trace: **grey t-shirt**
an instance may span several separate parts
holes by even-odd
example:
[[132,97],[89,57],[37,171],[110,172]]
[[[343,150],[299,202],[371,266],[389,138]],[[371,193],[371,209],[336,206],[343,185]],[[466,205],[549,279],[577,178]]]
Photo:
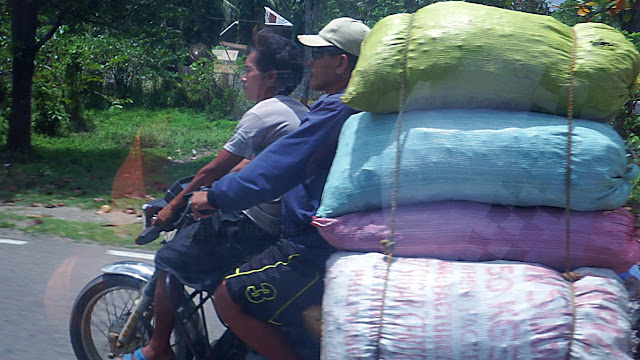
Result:
[[[298,128],[300,124],[300,119],[306,115],[308,108],[301,103],[287,96],[279,95],[259,102],[245,113],[237,125],[231,137],[224,146],[224,149],[235,155],[241,156],[247,159],[251,159],[258,154],[274,141]],[[277,232],[279,227],[279,221],[281,210],[279,199],[255,206],[244,211],[247,216],[262,228],[271,233]]]

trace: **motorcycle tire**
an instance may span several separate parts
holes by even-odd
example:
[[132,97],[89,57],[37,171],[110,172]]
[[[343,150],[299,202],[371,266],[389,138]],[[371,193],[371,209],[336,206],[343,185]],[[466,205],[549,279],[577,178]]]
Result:
[[[123,325],[142,289],[145,285],[145,281],[128,276],[116,274],[104,274],[95,278],[84,287],[77,298],[72,309],[70,323],[70,339],[75,354],[78,360],[104,360],[109,359],[110,349],[108,335],[111,327]],[[141,319],[131,342],[123,349],[123,353],[132,352],[148,343],[153,327],[152,313]],[[187,343],[180,331],[174,330],[171,336],[171,345],[177,360],[192,360],[192,356]],[[194,318],[194,321],[187,322],[187,331],[191,334],[202,334],[199,318]],[[190,306],[196,306],[191,302]],[[124,354],[114,354],[120,356]]]

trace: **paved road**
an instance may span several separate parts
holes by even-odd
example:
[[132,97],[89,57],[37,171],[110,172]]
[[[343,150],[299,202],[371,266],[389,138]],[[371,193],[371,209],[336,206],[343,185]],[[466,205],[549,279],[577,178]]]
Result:
[[[86,283],[100,273],[100,267],[107,263],[122,260],[136,260],[153,263],[153,260],[113,255],[113,250],[134,251],[148,258],[152,253],[141,250],[114,249],[100,246],[73,243],[64,239],[46,238],[37,238],[20,233],[0,229],[0,360],[75,359],[69,340],[68,324],[70,311],[75,297]],[[218,335],[222,329],[219,324],[214,322],[212,331]]]

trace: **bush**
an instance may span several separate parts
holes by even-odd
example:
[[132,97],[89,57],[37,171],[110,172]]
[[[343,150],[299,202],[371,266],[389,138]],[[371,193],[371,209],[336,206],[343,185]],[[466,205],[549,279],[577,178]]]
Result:
[[59,134],[61,129],[69,120],[69,114],[66,112],[62,102],[59,100],[63,98],[60,87],[48,86],[52,83],[38,81],[34,83],[32,99],[32,124],[34,132],[45,135],[54,136]]
[[[207,111],[216,119],[229,117],[238,118],[249,106],[239,86],[239,74],[220,74],[215,71],[219,63],[213,56],[205,57],[189,66],[184,66],[187,56],[187,49],[181,52],[172,51],[165,46],[140,39],[110,36],[110,34],[74,33],[63,25],[49,42],[38,53],[34,78],[32,120],[34,132],[52,136],[90,129],[90,124],[85,123],[84,109],[95,110],[130,107],[153,109],[180,107]],[[0,136],[6,133],[6,121],[0,120]],[[0,95],[9,91],[7,83],[0,84]],[[5,96],[0,96],[0,117],[3,109]],[[239,59],[236,64],[241,64],[244,59]],[[0,77],[3,68],[0,62]]]
[[[221,118],[228,117],[234,119],[238,118],[250,107],[251,103],[245,99],[243,92],[240,85],[241,67],[236,66],[244,60],[239,58],[235,64],[224,63],[211,57],[204,57],[189,66],[186,74],[182,75],[182,81],[180,86],[184,91],[188,98],[187,106],[191,108],[203,109],[215,118]],[[223,73],[216,70],[217,66],[231,68],[235,66],[237,70],[233,73]]]

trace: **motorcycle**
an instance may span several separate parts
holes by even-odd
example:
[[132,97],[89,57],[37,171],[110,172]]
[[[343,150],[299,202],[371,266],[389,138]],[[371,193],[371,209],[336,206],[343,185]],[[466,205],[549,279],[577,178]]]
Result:
[[[132,352],[148,343],[153,330],[153,300],[156,283],[154,266],[143,262],[131,261],[120,261],[102,266],[102,274],[90,281],[80,292],[73,306],[70,321],[70,339],[75,354],[78,360],[110,359]],[[192,359],[259,360],[264,358],[248,347],[227,328],[219,338],[211,340],[207,328],[207,318],[205,308],[213,308],[213,293],[183,287],[181,299],[178,304],[172,304],[176,320],[170,341],[176,360],[187,360]],[[303,328],[282,328],[303,358],[308,359],[319,358],[320,349],[320,309],[316,307],[307,310],[303,316]],[[144,245],[160,237],[160,229],[152,225],[154,215],[183,190],[190,181],[191,177],[177,180],[167,191],[164,198],[151,201],[143,205],[144,229],[136,239],[137,244]],[[631,302],[633,359],[640,358],[636,346],[640,348],[637,332],[640,332],[640,303],[636,296]],[[187,205],[174,226],[177,232],[194,222]],[[167,288],[171,287],[171,277],[167,277]],[[633,288],[640,291],[636,283]],[[205,306],[210,301],[211,307]]]
[[[134,261],[120,261],[102,266],[102,274],[90,281],[79,293],[72,308],[70,323],[70,337],[73,350],[78,360],[111,359],[132,352],[148,343],[153,330],[153,302],[156,283],[155,266],[146,263]],[[182,286],[183,290],[180,302],[172,305],[176,319],[170,342],[176,360],[205,359],[243,360],[264,358],[245,345],[228,329],[217,339],[210,341],[207,326],[205,306],[210,301],[213,308],[213,293]],[[290,337],[303,358],[319,358],[319,309],[310,309],[304,314],[306,331],[294,328],[283,328],[285,335]],[[183,190],[193,177],[186,177],[175,182],[166,192],[164,198],[154,200],[142,206],[144,223],[143,231],[136,237],[135,244],[142,245],[152,242],[160,236],[162,229],[152,224],[155,214]],[[174,224],[175,234],[196,221],[191,214],[189,203]],[[167,276],[166,289],[173,287],[171,283],[173,277]],[[161,242],[166,243],[170,239],[166,239]]]

